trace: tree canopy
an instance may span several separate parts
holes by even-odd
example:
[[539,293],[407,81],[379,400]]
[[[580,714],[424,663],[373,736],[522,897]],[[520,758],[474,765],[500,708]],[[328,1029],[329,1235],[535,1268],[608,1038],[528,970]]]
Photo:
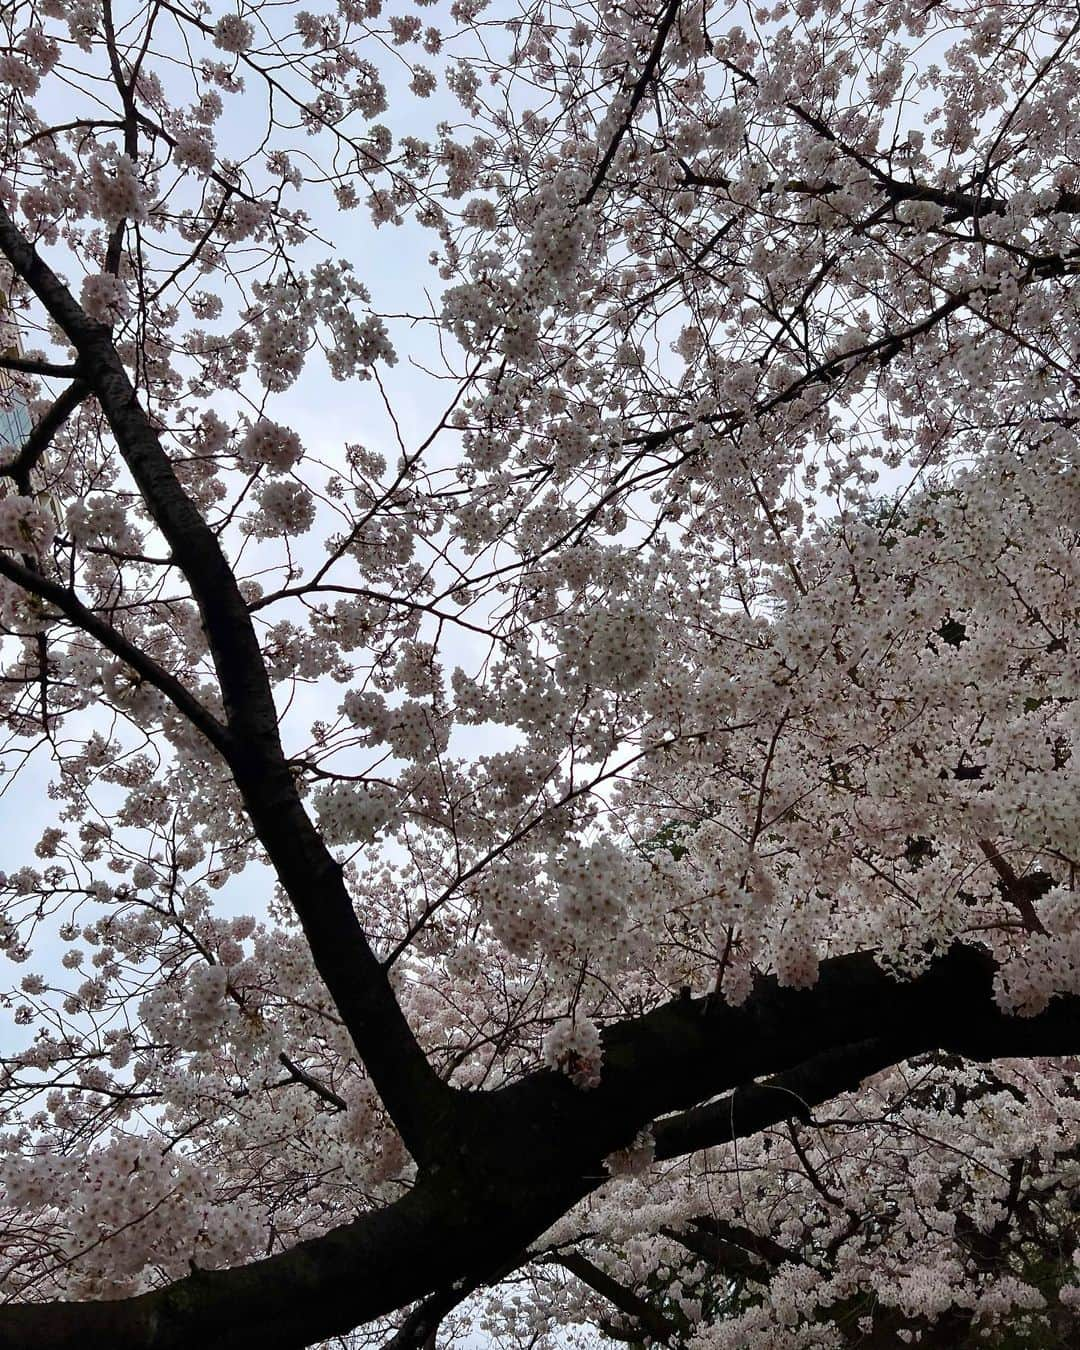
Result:
[[0,421],[0,942],[7,1023],[0,1052],[0,1350],[283,1350],[322,1343],[438,1347],[465,1329],[531,1350],[596,1336],[692,1349],[1075,1345],[1080,1334],[1080,795],[1077,790],[1080,306],[1080,9],[1056,0],[450,0],[312,0],[313,11],[261,0],[11,0],[0,16],[0,260],[5,268]]

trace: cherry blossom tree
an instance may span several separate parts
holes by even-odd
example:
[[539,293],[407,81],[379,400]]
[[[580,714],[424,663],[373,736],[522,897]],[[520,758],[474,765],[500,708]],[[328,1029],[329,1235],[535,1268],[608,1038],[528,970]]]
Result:
[[[415,0],[313,0],[315,12],[258,0],[12,0],[0,18],[0,255],[5,265],[0,514],[0,703],[5,823],[0,942],[7,966],[0,1131],[0,1348],[283,1348],[328,1342],[433,1347],[465,1329],[531,1348],[596,1336],[700,1349],[1073,1344],[1080,1333],[1080,822],[1076,773],[1080,368],[1080,8],[1057,0],[626,0]],[[423,255],[403,311],[373,253],[389,233]]]

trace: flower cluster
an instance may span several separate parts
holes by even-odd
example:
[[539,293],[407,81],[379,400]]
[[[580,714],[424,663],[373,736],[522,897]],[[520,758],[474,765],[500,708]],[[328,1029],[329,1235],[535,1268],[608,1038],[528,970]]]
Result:
[[316,791],[314,800],[320,826],[329,843],[343,845],[371,843],[392,820],[394,812],[392,800],[384,790],[376,787],[343,782],[325,785]]
[[34,498],[19,496],[0,497],[0,548],[22,553],[41,554],[50,544],[56,531],[56,521],[48,507]]
[[315,506],[311,492],[302,484],[282,479],[275,479],[259,486],[256,494],[259,510],[249,523],[250,530],[258,539],[282,536],[292,538],[303,534],[311,528],[315,518]]
[[94,212],[108,228],[113,228],[125,221],[140,223],[147,220],[149,211],[145,190],[135,163],[128,155],[115,152],[103,151],[92,158],[89,163],[87,185],[92,198]]
[[244,468],[251,470],[265,468],[274,473],[285,473],[294,468],[302,457],[303,451],[299,435],[293,430],[266,418],[261,418],[250,426],[238,444],[237,457]]
[[80,299],[87,316],[97,322],[112,326],[120,322],[130,314],[130,306],[126,285],[117,277],[108,273],[99,273],[86,276],[82,283]]
[[603,1049],[599,1029],[593,1021],[580,1015],[572,1019],[563,1019],[555,1023],[543,1038],[543,1062],[549,1067],[567,1075],[577,1088],[588,1090],[600,1085],[603,1062]]
[[254,38],[254,31],[251,23],[236,15],[224,15],[217,22],[214,28],[214,41],[216,46],[225,51],[236,54],[243,54],[251,48]]

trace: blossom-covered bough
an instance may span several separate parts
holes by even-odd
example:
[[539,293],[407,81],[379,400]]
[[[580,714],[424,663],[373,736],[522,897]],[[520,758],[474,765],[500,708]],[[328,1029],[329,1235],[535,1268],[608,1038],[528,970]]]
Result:
[[[15,0],[0,37],[0,249],[14,330],[0,344],[12,443],[0,451],[0,705],[6,813],[0,942],[11,972],[0,1088],[0,1347],[301,1347],[340,1337],[409,1350],[473,1329],[528,1346],[554,1343],[576,1324],[622,1340],[713,1348],[1073,1344],[1080,1331],[1080,920],[1076,888],[1080,343],[1080,12],[1075,5],[924,0],[518,5],[337,0],[312,13],[266,3]],[[435,274],[391,276],[374,225],[431,254]]]

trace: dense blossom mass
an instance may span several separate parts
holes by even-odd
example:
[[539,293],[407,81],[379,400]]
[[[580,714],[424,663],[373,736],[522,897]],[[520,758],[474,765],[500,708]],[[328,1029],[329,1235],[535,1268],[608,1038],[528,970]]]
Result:
[[0,762],[5,818],[0,877],[0,1348],[377,1345],[420,1350],[467,1328],[523,1349],[604,1337],[697,1350],[1076,1345],[1080,1332],[1080,797],[1076,769],[1080,619],[1080,11],[1074,2],[986,0],[311,0],[312,10],[250,0],[13,0],[0,14]]

